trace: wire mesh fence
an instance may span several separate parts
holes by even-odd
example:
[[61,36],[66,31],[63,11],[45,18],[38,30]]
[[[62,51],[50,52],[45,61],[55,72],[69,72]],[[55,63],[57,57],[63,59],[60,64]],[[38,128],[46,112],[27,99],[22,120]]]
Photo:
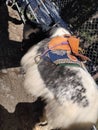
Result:
[[79,29],[80,35],[83,40],[81,44],[83,44],[83,47],[85,51],[84,54],[88,56],[91,60],[91,61],[92,62],[88,63],[87,64],[89,68],[88,68],[92,75],[96,73],[97,71],[98,73],[98,17],[94,18],[92,18],[85,22]]

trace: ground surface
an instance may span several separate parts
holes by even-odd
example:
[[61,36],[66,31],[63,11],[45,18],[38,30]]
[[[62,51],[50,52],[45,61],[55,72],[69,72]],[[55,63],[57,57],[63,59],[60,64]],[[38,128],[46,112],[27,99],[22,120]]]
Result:
[[24,89],[23,84],[23,74],[21,74],[20,67],[20,60],[23,54],[21,50],[21,46],[23,29],[23,24],[21,24],[19,15],[18,15],[17,11],[16,11],[11,8],[6,6],[7,5],[2,5],[0,8],[0,130],[32,130],[35,123],[38,119],[40,113],[36,112],[40,110],[40,106],[41,107],[39,102],[33,103],[33,102],[35,99],[30,95],[28,95]]

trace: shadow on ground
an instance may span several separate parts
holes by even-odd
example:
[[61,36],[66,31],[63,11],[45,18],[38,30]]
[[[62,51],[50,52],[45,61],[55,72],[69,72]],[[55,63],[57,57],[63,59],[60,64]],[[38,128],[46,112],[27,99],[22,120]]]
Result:
[[16,19],[9,16],[8,9],[6,5],[1,5],[0,8],[0,69],[14,67],[16,67],[20,65],[20,60],[22,55],[21,48],[21,42],[13,41],[9,39],[9,35],[8,28],[9,28],[8,21],[10,21],[16,24],[21,24],[21,21]]
[[44,106],[44,105],[40,100],[39,98],[36,102],[32,103],[18,103],[17,105],[14,113],[9,113],[4,107],[0,105],[0,130],[33,130],[34,127],[37,122],[39,122],[39,117],[42,116],[42,112],[43,113],[41,108],[45,107]]

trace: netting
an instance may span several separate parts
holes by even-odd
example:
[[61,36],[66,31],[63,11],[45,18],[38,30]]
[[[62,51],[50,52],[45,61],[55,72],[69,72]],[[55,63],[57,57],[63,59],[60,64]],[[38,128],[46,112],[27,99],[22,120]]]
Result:
[[91,61],[92,62],[88,63],[87,64],[89,68],[89,70],[91,73],[92,74],[96,73],[98,70],[98,18],[91,18],[91,19],[87,21],[79,28],[79,32],[82,39],[83,39],[81,44],[83,44],[83,47],[85,51],[84,54],[88,56],[91,60]]

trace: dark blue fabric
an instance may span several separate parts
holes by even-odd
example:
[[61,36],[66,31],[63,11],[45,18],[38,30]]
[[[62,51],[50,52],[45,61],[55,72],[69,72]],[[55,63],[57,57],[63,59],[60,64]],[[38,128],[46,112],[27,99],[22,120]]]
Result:
[[[66,52],[61,54],[61,53],[60,54],[58,49],[58,53],[55,52],[53,51],[50,51],[48,52],[49,57],[51,59],[52,62],[56,61],[56,60],[59,60],[59,59],[66,59],[67,58],[68,59],[68,57]],[[61,52],[61,51],[60,52]]]
[[[68,26],[66,22],[62,19],[59,13],[58,7],[55,5],[54,4],[51,0],[46,0],[43,2],[44,4],[44,7],[43,4],[42,5],[41,2],[41,0],[24,0],[26,1],[22,0],[17,0],[17,3],[21,3],[21,8],[22,6],[22,5],[30,3],[30,5],[31,9],[30,10],[32,9],[33,11],[36,10],[37,7],[37,11],[34,12],[40,24],[42,24],[42,26],[48,26],[51,24],[52,20],[54,20],[56,24],[57,22],[59,26],[66,28],[68,28]],[[40,5],[41,4],[41,6],[38,7],[38,5]]]

